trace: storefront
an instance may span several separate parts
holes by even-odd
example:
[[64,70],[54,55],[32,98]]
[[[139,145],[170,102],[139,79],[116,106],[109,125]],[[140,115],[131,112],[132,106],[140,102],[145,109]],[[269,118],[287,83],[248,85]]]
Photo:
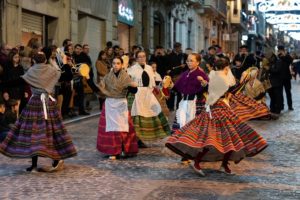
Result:
[[92,60],[92,63],[96,61],[100,50],[103,50],[105,43],[105,21],[97,18],[95,18],[85,14],[79,14],[78,17],[78,42],[83,45],[84,44],[88,44],[90,49],[89,54]]
[[23,45],[27,45],[28,41],[32,38],[37,38],[41,43],[42,44],[44,40],[43,20],[43,16],[32,12],[22,10],[22,43]]
[[107,0],[87,0],[85,1],[71,1],[71,39],[74,44],[80,44],[82,45],[87,44],[89,47],[89,55],[91,58],[93,64],[95,63],[98,57],[99,52],[105,49],[106,43],[108,41],[110,41],[114,38],[112,26],[113,22],[112,7],[117,6],[117,2],[114,6],[115,1]]
[[134,31],[132,30],[134,25],[135,20],[133,4],[132,0],[119,0],[118,3],[118,28],[117,26],[118,36],[119,46],[124,49],[125,53],[130,51],[130,46],[133,45],[134,41],[132,41],[134,37]]

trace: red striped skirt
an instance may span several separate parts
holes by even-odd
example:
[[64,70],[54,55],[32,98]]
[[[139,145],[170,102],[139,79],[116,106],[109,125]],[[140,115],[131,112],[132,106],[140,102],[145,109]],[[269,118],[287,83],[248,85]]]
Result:
[[271,114],[270,113],[269,109],[266,104],[258,102],[255,100],[247,96],[240,92],[232,96],[230,100],[230,106],[233,112],[235,112],[243,122],[245,122],[249,120],[267,116]]
[[129,114],[129,132],[119,132],[115,131],[107,132],[105,130],[106,125],[105,112],[105,107],[103,104],[103,108],[100,117],[98,129],[97,145],[97,149],[102,153],[109,155],[120,155],[123,150],[125,154],[129,155],[133,155],[138,153],[138,150],[137,139],[130,113]]
[[223,101],[219,101],[211,107],[211,112],[209,113],[204,110],[193,120],[180,129],[176,131],[173,135],[168,138],[166,145],[169,149],[182,156],[193,160],[198,154],[203,151],[203,148],[208,148],[209,150],[207,154],[203,157],[203,161],[218,161],[223,159],[224,154],[230,151],[234,151],[231,155],[230,160],[237,161],[237,162],[241,160],[245,157],[253,156],[260,152],[267,147],[267,141],[262,137],[248,125],[240,120],[238,116],[233,112],[230,109]]

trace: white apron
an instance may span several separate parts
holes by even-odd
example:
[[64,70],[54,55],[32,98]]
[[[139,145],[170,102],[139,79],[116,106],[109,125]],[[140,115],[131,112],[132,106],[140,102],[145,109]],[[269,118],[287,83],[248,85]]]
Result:
[[196,98],[195,96],[194,100],[184,100],[182,99],[179,104],[178,108],[176,112],[177,123],[180,125],[180,128],[187,124],[189,122],[193,119],[195,118],[196,112]]
[[135,98],[132,106],[131,115],[133,116],[152,117],[157,116],[162,112],[161,107],[158,101],[152,92],[153,92],[153,88],[145,87],[138,87],[138,90],[136,94],[135,93]]
[[128,110],[127,99],[125,98],[106,98],[105,103],[105,110],[106,128],[106,132],[112,131],[123,132],[129,132],[128,114]]

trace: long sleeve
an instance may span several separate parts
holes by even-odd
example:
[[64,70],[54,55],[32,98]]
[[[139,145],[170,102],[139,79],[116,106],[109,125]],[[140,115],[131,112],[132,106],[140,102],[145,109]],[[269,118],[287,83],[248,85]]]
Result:
[[73,74],[71,70],[71,68],[68,64],[64,64],[66,65],[63,65],[62,70],[64,72],[62,72],[59,80],[60,82],[65,81],[71,81],[73,78]]
[[95,67],[96,65],[97,74],[102,77],[104,77],[108,72],[107,66],[102,62],[100,61],[96,61]]

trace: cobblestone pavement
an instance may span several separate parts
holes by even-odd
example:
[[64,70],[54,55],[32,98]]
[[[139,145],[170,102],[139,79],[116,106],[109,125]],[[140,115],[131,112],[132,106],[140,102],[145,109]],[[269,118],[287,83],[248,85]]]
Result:
[[[54,173],[27,173],[23,171],[31,162],[27,159],[11,159],[0,155],[0,199],[54,199],[59,200],[64,199],[101,199],[105,200],[116,199],[120,200],[143,199],[147,200],[160,199],[172,199],[176,200],[187,199],[219,200],[230,199],[238,200],[242,199],[249,200],[267,199],[282,200],[300,200],[300,194],[300,107],[299,98],[300,83],[293,84],[295,112],[284,111],[279,120],[275,121],[251,121],[250,124],[268,140],[269,146],[265,151],[253,158],[246,159],[237,165],[231,164],[231,168],[236,173],[235,177],[217,172],[220,163],[204,163],[203,167],[207,175],[206,177],[200,177],[191,170],[188,166],[184,166],[179,162],[180,158],[163,147],[164,142],[160,141],[152,144],[151,148],[141,149],[137,157],[127,159],[111,161],[103,157],[95,148],[96,142],[98,116],[72,123],[67,125],[68,130],[72,134],[79,153],[77,157],[65,161],[65,170]],[[48,158],[39,159],[39,164],[49,166],[51,162]]]

